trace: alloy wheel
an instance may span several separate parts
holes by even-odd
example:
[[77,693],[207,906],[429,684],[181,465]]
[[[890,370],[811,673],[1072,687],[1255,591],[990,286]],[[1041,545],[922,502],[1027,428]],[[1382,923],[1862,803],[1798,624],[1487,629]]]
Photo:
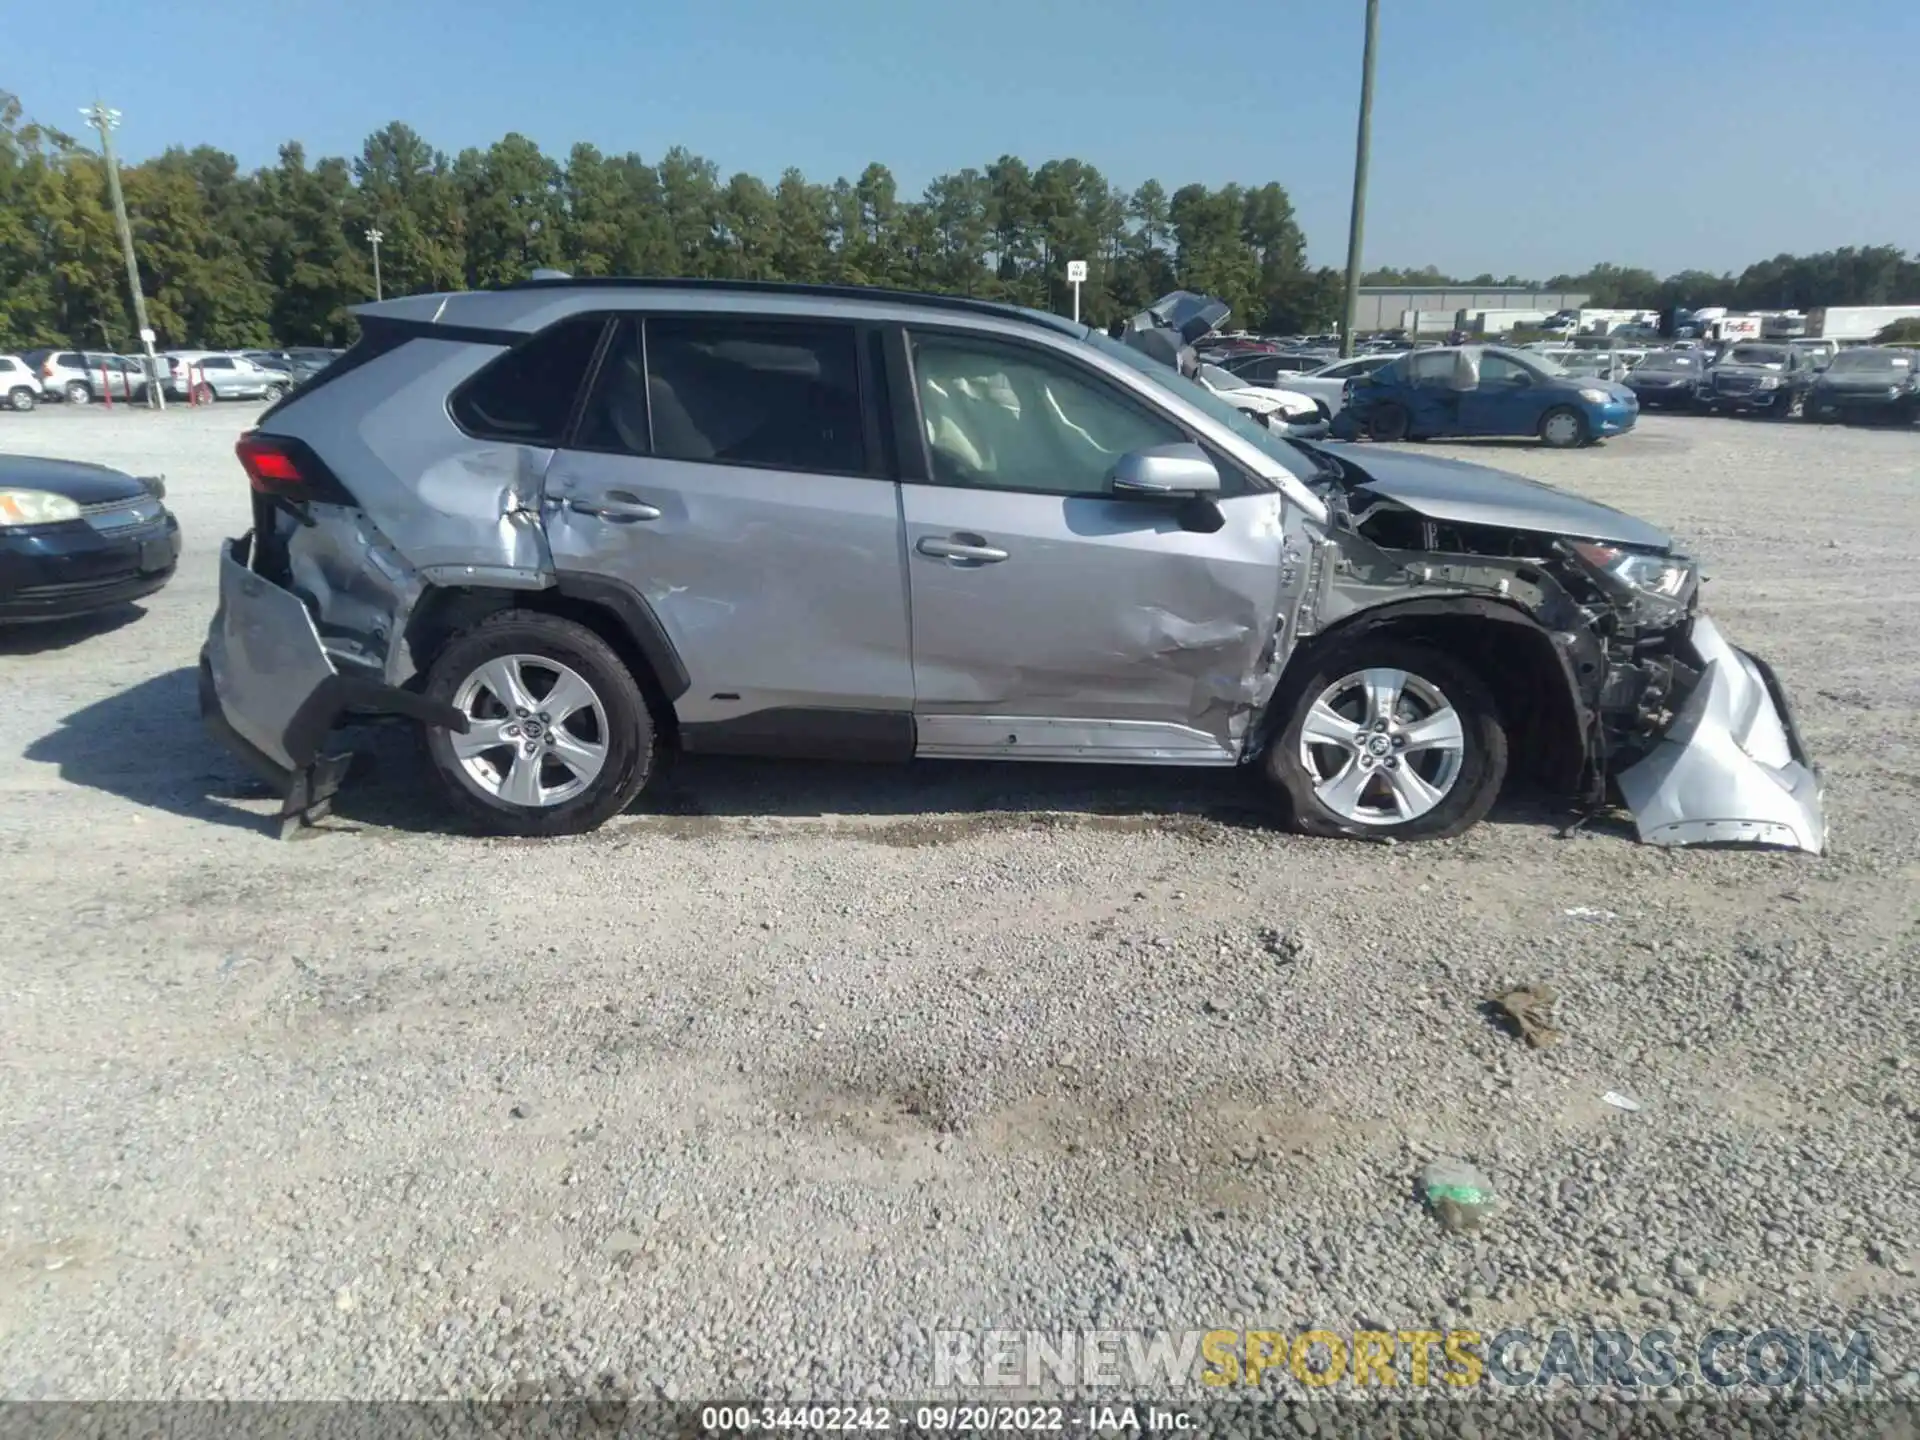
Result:
[[1444,800],[1460,777],[1465,751],[1465,732],[1461,717],[1439,688],[1421,677],[1397,668],[1370,668],[1341,677],[1321,691],[1310,707],[1301,732],[1299,759],[1321,803],[1345,820],[1362,825],[1396,825],[1424,816]]
[[451,703],[469,719],[469,732],[448,737],[464,778],[480,793],[517,806],[537,809],[559,805],[583,793],[602,772],[608,757],[608,725],[602,700],[579,673],[552,658],[527,653],[494,657],[468,675],[455,691]]

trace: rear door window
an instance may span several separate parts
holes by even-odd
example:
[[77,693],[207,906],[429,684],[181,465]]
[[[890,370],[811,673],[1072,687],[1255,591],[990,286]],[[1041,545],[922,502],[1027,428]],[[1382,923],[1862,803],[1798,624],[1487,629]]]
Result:
[[552,448],[561,441],[607,322],[600,316],[580,316],[559,322],[489,364],[456,391],[450,406],[453,417],[465,432],[479,438]]
[[612,339],[576,443],[584,449],[651,455],[664,459],[832,474],[866,474],[870,467],[856,333],[850,324],[717,316],[625,319]]

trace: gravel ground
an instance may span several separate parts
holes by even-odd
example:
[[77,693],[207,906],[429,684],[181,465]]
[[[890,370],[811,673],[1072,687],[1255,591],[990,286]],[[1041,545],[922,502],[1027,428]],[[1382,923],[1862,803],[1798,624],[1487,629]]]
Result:
[[[52,408],[0,419],[0,447],[165,471],[188,541],[180,577],[139,613],[0,639],[0,907],[6,940],[0,997],[0,1397],[493,1397],[558,1386],[645,1395],[904,1396],[931,1392],[933,1330],[1586,1324],[1872,1329],[1881,1386],[1920,1390],[1920,1104],[1914,966],[1920,946],[1920,434],[1661,417],[1599,450],[1565,455],[1505,444],[1430,446],[1570,486],[1673,527],[1709,564],[1708,603],[1732,637],[1776,662],[1830,782],[1831,856],[1657,851],[1604,824],[1558,839],[1555,816],[1521,802],[1459,841],[1394,849],[1298,839],[1263,828],[1243,777],[1016,767],[880,769],[685,761],[637,813],[583,840],[523,844],[450,834],[400,735],[326,828],[292,844],[267,838],[268,800],[197,728],[191,671],[212,602],[215,543],[245,526],[244,483],[229,448],[249,409],[116,415]],[[1480,1234],[1447,1234],[1414,1200],[1419,1167],[1445,1153],[1479,1164],[1505,1201]],[[1519,981],[1556,987],[1565,1041],[1530,1051],[1484,1018],[1486,996]]]

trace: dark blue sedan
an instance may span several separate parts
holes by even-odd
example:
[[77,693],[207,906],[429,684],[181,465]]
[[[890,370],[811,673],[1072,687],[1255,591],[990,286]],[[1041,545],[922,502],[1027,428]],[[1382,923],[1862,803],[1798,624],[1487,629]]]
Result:
[[1335,423],[1335,435],[1386,441],[1462,436],[1534,436],[1553,448],[1572,448],[1631,430],[1639,416],[1639,402],[1630,388],[1594,377],[1570,375],[1545,356],[1497,347],[1465,346],[1420,349],[1351,384],[1346,401]]
[[140,479],[107,467],[53,459],[0,454],[0,623],[66,619],[143,598],[162,588],[173,577],[181,546],[179,526],[164,502],[164,484],[156,478]]

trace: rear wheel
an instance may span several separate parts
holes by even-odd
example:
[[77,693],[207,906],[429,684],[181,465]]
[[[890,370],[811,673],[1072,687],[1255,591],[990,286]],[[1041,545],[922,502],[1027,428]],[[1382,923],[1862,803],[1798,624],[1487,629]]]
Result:
[[1372,408],[1368,415],[1366,425],[1368,437],[1373,440],[1385,443],[1401,441],[1407,438],[1410,422],[1410,415],[1406,408],[1398,403],[1386,402]]
[[427,730],[427,749],[445,791],[458,808],[489,831],[502,834],[551,836],[591,831],[625,808],[650,778],[655,750],[655,730],[637,681],[619,657],[599,636],[576,622],[537,612],[507,610],[450,641],[432,664],[425,693],[467,715],[470,730],[461,735],[436,727]]
[[1781,397],[1776,403],[1774,410],[1780,420],[1799,420],[1806,417],[1806,392],[1795,390]]
[[8,392],[8,406],[16,412],[33,411],[37,402],[36,393],[30,388],[25,386],[16,386]]
[[76,405],[82,405],[90,403],[93,398],[91,388],[86,382],[74,381],[68,383],[64,388],[63,394],[67,402]]
[[191,394],[192,403],[196,405],[209,405],[215,402],[216,396],[211,386],[203,383],[193,388]]
[[1266,775],[1289,800],[1295,825],[1305,833],[1338,837],[1414,840],[1456,836],[1482,819],[1496,799],[1507,770],[1507,744],[1497,705],[1473,670],[1443,651],[1392,641],[1359,641],[1337,647],[1311,668],[1295,697],[1291,714],[1263,757]]
[[287,392],[286,386],[278,384],[271,384],[264,389],[262,399],[268,403],[275,403],[284,397]]
[[1552,448],[1576,448],[1587,443],[1590,433],[1585,417],[1570,407],[1560,406],[1548,411],[1540,420],[1539,435],[1543,443]]

